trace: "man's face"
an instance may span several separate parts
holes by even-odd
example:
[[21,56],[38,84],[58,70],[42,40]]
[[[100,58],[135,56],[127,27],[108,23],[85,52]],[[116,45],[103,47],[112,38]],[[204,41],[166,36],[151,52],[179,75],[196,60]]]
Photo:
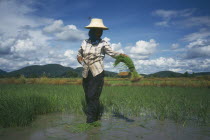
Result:
[[92,29],[90,29],[89,33],[89,37],[92,39],[100,39],[103,33],[103,30],[102,29],[94,28]]

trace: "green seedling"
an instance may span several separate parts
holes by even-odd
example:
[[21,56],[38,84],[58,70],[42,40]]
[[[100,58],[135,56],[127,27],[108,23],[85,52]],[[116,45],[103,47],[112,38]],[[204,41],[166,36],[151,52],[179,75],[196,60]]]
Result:
[[131,80],[132,82],[136,82],[140,80],[142,77],[143,76],[139,75],[135,68],[134,64],[131,58],[126,56],[120,55],[115,57],[117,58],[116,59],[114,63],[114,66],[117,66],[120,62],[124,63],[125,66],[128,67],[129,70],[131,75]]

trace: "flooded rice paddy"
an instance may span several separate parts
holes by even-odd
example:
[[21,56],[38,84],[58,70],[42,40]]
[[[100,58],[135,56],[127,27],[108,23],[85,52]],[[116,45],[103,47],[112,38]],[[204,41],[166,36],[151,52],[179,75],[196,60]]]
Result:
[[26,127],[4,128],[0,128],[0,140],[54,140],[101,140],[114,140],[118,139],[123,140],[210,140],[210,129],[209,124],[201,125],[185,124],[175,123],[174,121],[168,120],[161,121],[159,120],[149,120],[141,118],[131,118],[121,115],[112,115],[112,117],[108,117],[104,114],[100,122],[101,126],[96,127],[89,129],[85,131],[77,132],[73,131],[76,124],[80,124],[85,123],[85,116],[72,115],[67,113],[50,113],[50,114],[38,116],[30,125]]

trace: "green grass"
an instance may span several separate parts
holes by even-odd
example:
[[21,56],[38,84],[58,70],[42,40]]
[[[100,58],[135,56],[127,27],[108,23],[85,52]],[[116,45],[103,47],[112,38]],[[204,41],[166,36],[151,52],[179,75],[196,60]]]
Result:
[[[122,114],[125,116],[138,117],[143,117],[162,120],[169,119],[179,122],[193,121],[205,123],[209,123],[210,115],[210,89],[206,88],[191,88],[169,87],[156,87],[148,86],[144,87],[132,86],[126,86],[106,87],[105,85],[100,99],[104,108],[104,113],[109,116],[117,113]],[[66,112],[84,115],[83,109],[84,107],[84,93],[81,85],[63,85],[31,84],[0,84],[0,125],[4,127],[17,126],[24,126],[30,124],[35,119],[37,115],[53,112]]]
[[86,131],[92,129],[96,127],[100,127],[101,125],[102,124],[98,121],[91,123],[81,123],[77,124],[79,123],[68,125],[65,127],[70,128],[71,131],[77,133]]

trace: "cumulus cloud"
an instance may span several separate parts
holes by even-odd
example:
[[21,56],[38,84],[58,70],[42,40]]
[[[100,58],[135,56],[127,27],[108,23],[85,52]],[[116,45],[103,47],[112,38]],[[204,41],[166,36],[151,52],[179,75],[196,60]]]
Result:
[[210,32],[201,30],[201,31],[193,33],[190,34],[185,36],[183,39],[185,41],[189,43],[186,45],[186,49],[187,49],[186,53],[184,57],[188,59],[199,58],[209,58],[210,56]]
[[68,63],[69,66],[69,63],[74,64],[74,66],[76,61],[77,63],[76,56],[78,52],[71,50],[67,50],[64,52],[64,56],[67,57],[65,58],[69,60],[67,61]]
[[44,27],[43,31],[49,33],[59,32],[63,30],[63,21],[61,20],[55,20],[52,24],[45,27]]
[[105,37],[102,39],[108,42],[110,42],[110,38],[106,37]]
[[[135,46],[128,46],[124,48],[120,48],[123,49],[134,61],[134,63],[137,70],[140,73],[148,74],[157,72],[162,71],[172,71],[176,72],[183,73],[187,71],[189,72],[193,72],[210,71],[210,66],[209,68],[210,63],[210,59],[208,58],[204,58],[204,51],[206,55],[209,54],[209,48],[207,46],[202,48],[200,48],[200,51],[196,50],[196,55],[198,56],[199,52],[203,52],[199,54],[203,56],[195,57],[194,59],[187,59],[168,57],[163,57],[155,58],[151,59],[150,56],[154,53],[156,48],[159,44],[153,39],[152,39],[147,42],[142,40],[138,41],[137,41]],[[199,44],[194,43],[190,44],[188,44],[189,46],[185,48],[180,49],[180,45],[177,43],[175,43],[171,45],[171,49],[175,51],[178,50],[182,50],[184,54],[185,52],[187,54],[191,51],[187,49],[190,49],[193,51],[192,46],[193,48]],[[112,71],[117,72],[121,71],[121,67],[113,67],[113,62],[115,61],[111,59],[107,59],[105,63],[105,69],[108,70]],[[106,40],[110,41],[110,39],[106,37]],[[124,71],[127,68],[123,68]],[[120,44],[122,43],[118,43],[116,44]]]
[[172,25],[177,25],[181,27],[187,27],[204,26],[209,27],[210,25],[210,17],[208,16],[195,16],[196,9],[192,9],[176,10],[171,10],[160,9],[153,11],[152,14],[153,15],[161,18],[161,21],[156,22],[155,25],[158,26],[168,27]]
[[11,51],[11,46],[15,43],[15,39],[13,38],[5,39],[1,39],[0,37],[0,54],[2,55],[9,54]]
[[42,50],[42,48],[45,48],[45,46],[48,46],[48,40],[52,39],[51,38],[46,36],[39,30],[21,30],[17,36],[12,37],[8,37],[3,35],[1,39],[0,37],[0,54],[6,55],[10,55],[14,57],[17,57],[28,58],[27,56],[33,57],[33,55],[31,56],[32,53],[34,53],[38,52]]
[[[17,0],[12,0],[4,1],[0,1],[0,16],[1,20],[0,25],[0,54],[1,56],[0,61],[0,65],[1,69],[8,71],[16,70],[29,65],[42,65],[52,63],[60,64],[66,66],[75,67],[79,66],[75,58],[76,56],[75,51],[73,54],[70,52],[74,50],[66,50],[59,45],[55,45],[51,46],[51,41],[56,42],[55,38],[57,34],[58,39],[62,40],[62,37],[69,36],[63,39],[71,40],[73,37],[73,41],[84,38],[84,33],[77,29],[75,25],[64,25],[62,20],[54,20],[47,18],[34,16],[33,13],[37,9],[30,7],[28,1],[20,4]],[[50,35],[54,33],[54,36]],[[74,34],[72,38],[71,34]]]
[[[114,59],[111,57],[107,55],[106,54],[104,61],[105,66],[104,64],[104,66],[106,70],[113,71],[115,71],[116,73],[117,69],[113,67],[113,65]],[[110,41],[111,39],[107,37],[104,37],[103,40],[107,41],[113,50],[120,53],[124,53],[124,50],[120,42],[116,43],[111,43]]]
[[107,41],[110,45],[114,51],[116,51],[120,53],[124,53],[123,47],[122,46],[120,42],[116,43],[110,43],[110,41],[111,39],[107,37],[104,37],[103,40]]
[[20,29],[26,26],[34,28],[44,25],[52,21],[50,20],[52,19],[40,17],[34,16],[30,16],[28,15],[32,13],[37,10],[29,6],[29,2],[19,3],[18,1],[14,0],[7,0],[9,1],[4,0],[2,1],[0,1],[0,20],[1,18],[0,26],[0,33],[3,33],[4,35],[11,36],[17,36]]
[[197,40],[202,39],[209,37],[210,37],[210,31],[206,30],[200,30],[199,32],[195,32],[187,35],[183,37],[183,39],[181,40],[189,42]]
[[192,48],[196,46],[201,46],[206,45],[204,44],[208,41],[203,39],[198,38],[198,39],[194,41],[189,43],[187,46],[187,48],[191,49]]
[[77,29],[78,28],[74,25],[66,25],[65,27],[62,20],[55,20],[53,23],[47,26],[42,30],[47,33],[52,33],[55,37],[56,39],[66,41],[72,41],[72,42],[84,40],[84,39],[88,37],[87,36],[85,32]]
[[155,49],[158,45],[158,43],[156,43],[154,39],[150,39],[149,42],[141,40],[136,42],[136,45],[135,46],[130,48],[130,53],[136,53],[142,55],[152,55],[150,54],[154,53]]
[[2,57],[1,58],[1,69],[8,71],[16,70],[29,65],[35,65],[54,64],[60,64],[64,66],[76,67],[80,66],[79,65],[76,60],[76,52],[75,52],[72,50],[64,50],[57,48],[59,47],[41,46],[37,45],[36,43],[29,39],[24,39],[26,40],[17,40],[13,46],[11,48],[11,53],[10,55],[6,55]]
[[124,49],[123,51],[122,46],[120,42],[118,43],[112,43],[111,46],[112,47],[114,51],[116,51],[120,53],[124,53]]
[[19,69],[26,66],[31,65],[37,65],[52,64],[50,63],[56,64],[60,64],[66,66],[75,67],[79,66],[77,63],[76,58],[76,54],[77,53],[72,50],[67,50],[61,49],[58,47],[52,47],[45,44],[40,45],[40,44],[35,42],[32,38],[24,38],[26,39],[21,39],[15,40],[15,41],[11,47],[10,45],[10,53],[1,56],[1,61],[0,66],[1,64],[1,69],[8,71]]
[[201,58],[210,57],[210,45],[205,45],[207,46],[203,45],[205,46],[195,46],[193,47],[188,49],[186,58],[191,58],[189,59],[194,58],[199,58],[200,57]]
[[148,42],[143,40],[137,41],[135,46],[131,46],[125,47],[126,51],[127,53],[128,51],[128,55],[132,57],[134,59],[146,59],[148,58],[155,52],[156,48],[159,44],[157,43],[156,42],[154,39],[150,39]]
[[[116,43],[110,43],[110,39],[110,38],[105,37],[104,40],[105,40],[111,44],[110,45],[114,51],[127,54],[130,57],[135,61],[139,60],[143,60],[147,59],[155,52],[156,48],[159,44],[153,39],[150,39],[148,42],[143,40],[140,40],[136,42],[135,46],[132,46],[122,47],[122,44],[120,42]],[[113,65],[114,59],[108,56],[104,59],[106,65],[105,66],[106,69],[109,69],[109,67],[111,71],[115,71],[118,69],[113,69]]]
[[187,71],[190,72],[197,72],[206,71],[206,72],[210,71],[210,66],[209,68],[210,63],[210,59],[184,59],[186,60],[170,58],[163,57],[159,57],[159,58],[148,60],[141,60],[135,61],[135,65],[138,72],[146,74],[154,73],[160,71],[164,71],[169,70],[171,71],[183,73]]
[[22,54],[28,52],[35,51],[37,48],[32,40],[28,39],[24,40],[17,40],[15,44],[11,47],[11,52],[13,53],[17,53]]
[[[139,64],[135,62],[139,61],[137,60],[142,60],[142,61],[149,58],[155,51],[157,46],[159,45],[154,39],[150,39],[148,42],[143,40],[140,40],[136,42],[135,46],[132,46],[122,47],[122,45],[119,41],[119,43],[111,43],[110,42],[110,38],[105,37],[104,40],[107,40],[105,41],[109,42],[111,47],[114,49],[112,50],[119,52],[124,53],[128,55],[133,59],[137,66],[137,68]],[[116,67],[118,68],[113,67],[113,62],[114,62],[113,58],[109,57],[105,57],[105,69],[108,70],[118,72],[121,68],[125,70],[127,68],[122,66]]]
[[[63,42],[66,41],[75,42],[87,38],[86,34],[83,30],[78,29],[76,25],[71,24],[67,25],[64,24],[63,20],[56,20],[48,18],[35,16],[33,13],[36,9],[30,6],[27,2],[19,3],[15,0],[10,0],[8,1],[4,0],[0,2],[0,20],[1,18],[0,27],[0,68],[7,71],[15,70],[30,65],[41,65],[53,63],[69,66],[74,68],[80,66],[76,59],[77,50],[62,48]],[[182,40],[187,42],[186,49],[187,49],[186,58],[194,58],[192,59],[179,60],[174,58],[169,58],[161,57],[153,59],[149,58],[155,53],[158,44],[153,38],[148,41],[142,40],[137,41],[135,45],[131,46],[123,46],[121,42],[114,43],[110,43],[110,45],[113,49],[115,51],[128,54],[133,59],[138,72],[143,73],[152,73],[163,70],[170,70],[178,72],[192,71],[196,72],[201,71],[210,71],[210,61],[209,57],[210,51],[210,46],[209,39],[210,35],[208,30],[204,30],[187,35]],[[161,21],[156,23],[156,25],[169,27],[172,23],[179,24],[177,23],[190,24],[193,26],[209,26],[209,17],[205,16],[199,17],[193,16],[193,10],[163,10],[153,12],[155,16],[161,17]],[[114,59],[110,57],[105,57],[105,70],[118,71],[113,66]],[[171,48],[176,50],[179,48],[179,44],[172,44]],[[104,39],[110,42],[110,39],[105,37]],[[175,19],[180,21],[178,22],[171,21]]]

